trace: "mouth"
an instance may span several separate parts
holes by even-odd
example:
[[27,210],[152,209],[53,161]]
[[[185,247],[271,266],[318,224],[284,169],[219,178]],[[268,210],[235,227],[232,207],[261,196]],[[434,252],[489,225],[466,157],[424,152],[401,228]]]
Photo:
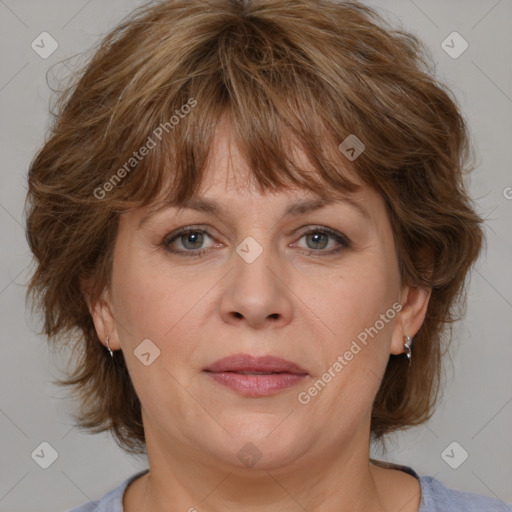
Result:
[[295,363],[273,356],[261,356],[257,357],[244,354],[237,354],[219,360],[203,370],[214,381],[227,387],[242,395],[255,397],[272,395],[296,385],[308,376],[308,372]]

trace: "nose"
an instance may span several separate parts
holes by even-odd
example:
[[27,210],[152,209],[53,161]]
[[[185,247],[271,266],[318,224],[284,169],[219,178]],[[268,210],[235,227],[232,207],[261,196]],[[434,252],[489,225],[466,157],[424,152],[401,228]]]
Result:
[[229,324],[236,325],[244,324],[255,329],[283,327],[291,321],[293,316],[293,308],[291,300],[293,293],[285,281],[286,277],[273,256],[270,249],[265,249],[254,261],[246,260],[238,254],[234,254],[234,268],[226,277],[226,287],[221,302],[220,311],[223,321]]

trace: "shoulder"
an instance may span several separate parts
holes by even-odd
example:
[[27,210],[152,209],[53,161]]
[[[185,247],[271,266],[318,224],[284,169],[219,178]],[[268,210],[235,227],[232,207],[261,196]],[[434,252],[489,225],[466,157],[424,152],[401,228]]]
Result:
[[131,476],[122,482],[119,486],[105,494],[104,496],[96,500],[89,501],[89,502],[71,510],[68,512],[123,512],[123,508],[122,501],[124,492],[129,484],[138,477],[148,472],[148,470],[146,469]]
[[421,476],[420,480],[422,495],[419,512],[512,512],[512,505],[503,502],[497,499],[470,492],[466,492],[448,488],[439,481],[432,477],[428,476]]
[[512,504],[508,504],[498,499],[470,492],[461,491],[449,488],[433,477],[429,476],[419,476],[411,467],[389,462],[371,459],[371,464],[388,469],[395,469],[405,472],[419,480],[421,492],[421,497],[420,506],[418,512],[512,512]]

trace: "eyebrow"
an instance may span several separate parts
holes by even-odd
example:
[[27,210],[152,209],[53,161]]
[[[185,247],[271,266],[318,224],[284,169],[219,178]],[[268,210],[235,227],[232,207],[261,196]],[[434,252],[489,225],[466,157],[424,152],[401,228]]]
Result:
[[[300,200],[288,206],[283,216],[298,216],[315,211],[340,201],[347,203],[366,219],[370,220],[370,215],[366,208],[359,202],[349,196],[341,196],[339,197],[321,197],[313,199],[306,199]],[[157,213],[163,209],[175,207],[178,211],[188,209],[198,211],[217,216],[227,216],[229,209],[225,206],[205,198],[192,198],[182,203],[179,207],[171,202],[143,217],[139,223],[139,230]]]

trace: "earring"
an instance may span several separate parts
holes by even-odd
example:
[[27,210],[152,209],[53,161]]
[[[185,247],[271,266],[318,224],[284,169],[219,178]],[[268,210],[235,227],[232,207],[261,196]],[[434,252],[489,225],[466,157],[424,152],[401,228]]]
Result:
[[109,338],[107,335],[106,340],[106,342],[107,348],[110,353],[111,358],[113,358],[113,352],[110,347],[109,344]]
[[412,346],[413,338],[409,336],[406,335],[405,338],[406,338],[406,342],[404,343],[404,347],[406,351],[406,357],[408,358],[410,367],[412,360]]

